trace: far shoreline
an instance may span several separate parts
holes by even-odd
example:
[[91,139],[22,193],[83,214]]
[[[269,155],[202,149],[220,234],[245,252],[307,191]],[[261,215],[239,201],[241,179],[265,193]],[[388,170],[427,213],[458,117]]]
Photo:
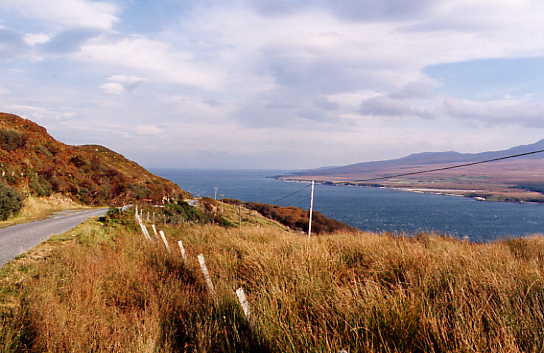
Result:
[[[427,187],[398,187],[381,184],[360,184],[352,182],[335,182],[319,180],[315,180],[316,185],[317,184],[332,186],[348,186],[374,188],[394,190],[413,193],[428,194],[444,196],[462,197],[481,202],[500,202],[526,204],[544,204],[544,198],[540,201],[535,200],[529,201],[518,198],[510,197],[499,197],[495,196],[488,191],[482,190],[451,189],[441,188],[434,189]],[[292,178],[291,176],[282,175],[270,176],[270,177],[283,182],[298,183],[310,183],[311,181],[307,179]]]

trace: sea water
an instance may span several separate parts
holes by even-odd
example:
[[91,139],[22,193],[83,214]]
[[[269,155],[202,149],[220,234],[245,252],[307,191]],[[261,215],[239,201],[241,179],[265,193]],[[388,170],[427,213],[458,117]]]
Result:
[[[317,184],[315,192],[315,209],[328,216],[363,230],[415,234],[422,231],[433,231],[458,237],[468,236],[475,241],[488,241],[503,237],[522,236],[537,233],[544,233],[544,204],[493,202],[484,202],[462,197],[416,193],[389,189],[351,186],[334,186]],[[295,206],[308,209],[310,188],[302,183],[284,182],[270,177],[288,172],[279,170],[214,170],[188,169],[177,170],[155,169],[153,172],[173,181],[181,187],[197,196],[214,197],[216,187],[218,198],[230,198],[263,203],[274,203],[284,206]],[[294,194],[280,201],[274,201],[288,194]]]

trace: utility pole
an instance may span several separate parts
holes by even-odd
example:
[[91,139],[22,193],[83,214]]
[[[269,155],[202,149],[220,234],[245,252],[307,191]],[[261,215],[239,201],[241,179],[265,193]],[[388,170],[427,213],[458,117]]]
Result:
[[308,233],[308,237],[311,237],[312,223],[313,208],[314,198],[314,194],[315,182],[316,181],[312,180],[311,189],[310,207],[309,216],[309,222]]

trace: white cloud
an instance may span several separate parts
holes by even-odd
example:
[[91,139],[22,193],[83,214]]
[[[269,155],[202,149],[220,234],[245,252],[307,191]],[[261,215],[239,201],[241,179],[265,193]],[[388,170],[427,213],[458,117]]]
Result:
[[393,117],[416,117],[426,119],[431,119],[437,116],[437,111],[425,105],[422,105],[421,102],[416,102],[392,99],[385,96],[379,96],[364,100],[361,104],[360,112],[364,115]]
[[162,129],[154,125],[138,125],[134,130],[136,134],[141,135],[158,135],[162,133]]
[[478,121],[493,125],[504,124],[544,128],[544,104],[538,100],[528,99],[507,99],[480,101],[466,99],[452,98],[447,98],[444,102],[444,113],[454,118],[469,120]]
[[106,93],[112,95],[120,95],[128,91],[132,91],[141,84],[147,80],[139,76],[122,75],[113,75],[107,78],[107,82],[99,87]]
[[157,80],[210,89],[218,89],[224,84],[224,73],[220,70],[202,63],[194,57],[190,51],[178,50],[167,43],[161,41],[148,39],[141,36],[131,36],[119,39],[106,37],[98,38],[86,43],[75,57],[79,60],[105,64],[121,68],[127,68],[140,71],[146,74],[157,77]]
[[30,33],[25,35],[24,35],[23,39],[28,45],[33,46],[38,44],[42,44],[48,42],[51,38],[48,34],[42,33]]
[[42,0],[2,0],[0,3],[0,9],[12,11],[24,18],[36,19],[53,25],[63,27],[84,27],[105,30],[110,30],[118,20],[117,14],[119,10],[114,4],[100,1],[78,0],[54,0],[45,2]]
[[[226,164],[229,158],[244,166],[285,166],[285,155],[289,154],[291,168],[400,156],[410,151],[463,148],[466,141],[473,150],[495,147],[511,130],[517,133],[510,144],[533,138],[541,132],[544,109],[537,98],[477,100],[448,97],[438,91],[441,85],[425,75],[423,68],[430,65],[486,58],[514,58],[522,56],[544,56],[544,37],[534,34],[544,32],[544,3],[527,0],[444,0],[413,2],[389,0],[380,3],[370,0],[310,0],[296,3],[288,0],[235,0],[231,2],[203,1],[179,15],[179,21],[160,32],[146,33],[143,27],[135,35],[121,31],[125,26],[116,27],[120,9],[103,1],[65,0],[0,0],[0,8],[36,22],[32,30],[58,34],[49,40],[46,34],[29,33],[24,37],[5,30],[1,34],[8,45],[3,53],[19,52],[43,56],[45,65],[51,56],[63,71],[65,62],[71,77],[82,77],[75,91],[73,81],[61,81],[68,75],[24,68],[24,62],[16,67],[23,72],[4,71],[11,81],[3,82],[15,98],[25,87],[33,98],[19,99],[21,105],[39,105],[48,97],[57,97],[56,104],[42,104],[51,108],[64,101],[74,102],[82,136],[87,133],[89,119],[99,139],[113,122],[124,132],[119,141],[131,140],[142,151],[155,148],[166,155],[195,155],[194,167],[202,151],[210,150],[209,166],[214,159]],[[42,115],[53,121],[52,114],[19,107],[31,117]],[[95,29],[80,35],[81,26]],[[49,85],[50,76],[62,79]],[[485,138],[477,129],[486,126]],[[134,20],[127,11],[123,19]],[[19,89],[9,82],[21,82]],[[160,142],[151,138],[161,134]],[[112,137],[111,143],[123,146]]]
[[[359,111],[362,100],[370,98],[360,92],[384,97],[367,103],[373,103],[372,114],[379,117],[386,107],[390,115],[431,118],[444,112],[438,108],[443,99],[435,93],[439,84],[425,75],[421,69],[434,64],[486,58],[500,58],[544,54],[544,37],[535,38],[534,33],[544,29],[543,22],[531,13],[532,3],[528,1],[514,2],[507,0],[499,0],[499,8],[488,0],[476,6],[471,1],[441,1],[429,8],[426,17],[404,18],[400,21],[393,21],[384,14],[383,18],[375,18],[371,21],[347,21],[317,6],[294,12],[286,11],[280,15],[268,16],[237,6],[221,6],[196,12],[183,22],[181,29],[169,36],[196,57],[205,48],[213,48],[214,57],[209,64],[216,67],[229,67],[229,81],[233,74],[243,78],[257,75],[263,81],[275,82],[265,90],[252,92],[251,87],[258,87],[258,79],[242,87],[231,85],[226,95],[242,97],[237,103],[240,107],[238,116],[245,115],[245,121],[253,125],[290,124],[295,118],[315,116],[315,114],[298,114],[302,110],[312,110],[319,97],[326,96],[333,102],[339,103],[344,110]],[[436,17],[451,15],[460,20],[472,13],[471,8],[487,23],[483,28],[468,30],[451,19],[447,29],[419,31],[409,27]],[[518,16],[514,18],[505,15],[510,11]],[[326,114],[332,120],[340,115]],[[273,110],[282,105],[282,110]]]
[[119,83],[111,82],[101,85],[100,87],[106,94],[115,95],[120,95],[124,93],[125,89],[123,85]]
[[108,78],[108,80],[125,84],[129,86],[133,86],[138,85],[146,81],[144,78],[136,76],[124,75],[113,75]]
[[132,91],[142,84],[142,83],[146,82],[146,79],[137,76],[117,75],[113,75],[108,78],[108,80],[112,83],[121,85],[124,89],[128,91]]

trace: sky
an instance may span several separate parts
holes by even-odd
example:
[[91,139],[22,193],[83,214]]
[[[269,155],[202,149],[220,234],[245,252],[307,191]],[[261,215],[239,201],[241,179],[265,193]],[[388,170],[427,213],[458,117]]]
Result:
[[99,0],[0,0],[0,111],[21,115],[46,127],[54,137],[68,144],[103,144],[148,167],[162,168],[301,169],[403,157],[408,154],[429,151],[479,152],[532,143],[544,138],[544,1],[534,0],[302,0]]

